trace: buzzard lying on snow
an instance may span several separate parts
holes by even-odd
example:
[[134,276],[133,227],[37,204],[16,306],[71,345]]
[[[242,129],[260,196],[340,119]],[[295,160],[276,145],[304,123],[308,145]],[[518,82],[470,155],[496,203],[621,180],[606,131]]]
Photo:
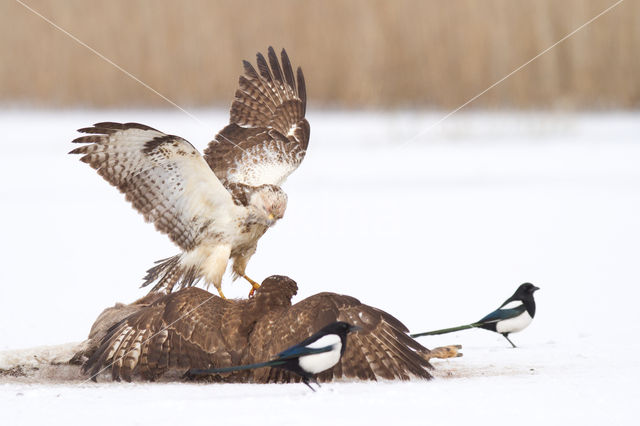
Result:
[[244,274],[247,264],[256,249],[258,239],[283,216],[288,199],[280,186],[304,159],[309,140],[310,128],[305,118],[306,88],[302,71],[298,67],[296,79],[286,51],[281,52],[282,68],[273,49],[268,49],[268,61],[261,54],[257,55],[258,71],[246,60],[231,109],[230,124],[221,130],[205,150],[204,157],[187,141],[177,136],[168,135],[145,125],[134,123],[100,123],[78,130],[91,135],[77,138],[72,142],[89,144],[70,151],[92,167],[107,181],[118,188],[141,214],[182,249],[182,253],[164,260],[149,270],[143,286],[157,282],[152,291],[164,290],[169,294],[177,283],[180,288],[191,286],[203,277],[207,286],[213,283],[222,298],[221,281],[228,262],[232,260],[235,277],[242,276],[250,282],[254,290],[260,286]]
[[[407,335],[407,328],[393,316],[379,309],[365,305],[352,297],[330,293],[320,293],[293,305],[290,300],[297,292],[297,284],[285,276],[272,276],[263,281],[254,298],[243,300],[225,300],[198,288],[191,287],[138,304],[137,311],[111,326],[103,336],[95,336],[84,354],[88,357],[82,369],[94,378],[102,371],[111,369],[112,379],[130,381],[137,374],[148,380],[154,380],[171,371],[181,374],[193,368],[203,369],[251,364],[270,359],[283,350],[302,341],[332,322],[341,321],[363,328],[356,333],[349,334],[345,351],[340,361],[332,368],[319,374],[318,381],[328,381],[334,378],[357,378],[366,380],[389,379],[430,378],[429,350]],[[300,381],[299,376],[278,368],[268,367],[210,376],[213,381],[262,383]],[[94,323],[94,329],[106,329],[104,325]]]

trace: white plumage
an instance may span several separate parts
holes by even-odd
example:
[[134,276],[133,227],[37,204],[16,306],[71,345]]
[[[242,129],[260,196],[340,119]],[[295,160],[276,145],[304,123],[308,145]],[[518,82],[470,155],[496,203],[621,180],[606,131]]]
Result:
[[302,369],[313,374],[317,374],[330,368],[337,364],[339,362],[341,354],[340,354],[342,346],[340,336],[333,334],[328,334],[308,345],[309,348],[323,348],[328,346],[332,346],[332,350],[323,353],[301,356],[299,359],[299,364]]
[[521,331],[527,327],[532,321],[532,318],[526,310],[516,317],[500,321],[496,325],[496,331],[499,333],[513,333]]

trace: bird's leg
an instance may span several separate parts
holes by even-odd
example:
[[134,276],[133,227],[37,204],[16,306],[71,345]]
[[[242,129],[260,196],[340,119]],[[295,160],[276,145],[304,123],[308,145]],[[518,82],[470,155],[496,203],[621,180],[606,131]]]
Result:
[[505,338],[512,346],[514,348],[516,348],[516,346],[508,337],[508,333],[503,333],[505,334],[502,334]]
[[233,269],[234,274],[238,277],[242,277],[249,282],[253,286],[249,294],[249,298],[253,296],[256,290],[260,288],[259,284],[247,276],[245,272],[247,264],[249,260],[255,251],[255,246],[244,252],[241,256],[234,258]]
[[316,390],[311,386],[307,377],[303,377],[302,380],[302,382],[306,385],[314,392],[316,392]]
[[221,298],[226,300],[227,299],[223,292],[222,292],[221,288],[217,288],[218,293]]
[[[221,298],[226,299],[221,288],[223,275],[227,267],[228,260],[231,252],[231,247],[228,245],[219,245],[204,251],[203,255],[207,256],[205,261],[201,266],[203,274],[208,285],[209,284],[213,284],[216,288]],[[196,255],[203,254],[196,251]]]
[[252,289],[250,290],[249,297],[252,297],[254,294],[255,290],[259,289],[260,288],[260,284],[250,278],[245,274],[244,273],[240,275],[245,279],[252,285]]
[[221,288],[221,283],[214,283],[214,285],[218,292],[220,297],[225,300],[227,299],[223,292]]

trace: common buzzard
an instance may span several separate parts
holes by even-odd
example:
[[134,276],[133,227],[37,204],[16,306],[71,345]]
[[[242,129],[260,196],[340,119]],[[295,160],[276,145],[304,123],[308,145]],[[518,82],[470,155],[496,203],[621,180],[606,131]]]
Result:
[[233,261],[234,279],[241,276],[251,283],[254,290],[260,286],[245,274],[247,263],[256,250],[258,239],[284,215],[288,198],[280,186],[304,159],[311,129],[305,117],[306,101],[306,87],[302,71],[298,67],[296,79],[286,51],[281,52],[282,68],[274,49],[269,47],[267,61],[261,53],[257,54],[258,71],[246,60],[231,109],[230,124],[223,128],[205,150],[204,157],[185,139],[164,133],[143,124],[102,122],[78,131],[90,135],[77,138],[72,142],[89,144],[72,150],[71,154],[78,154],[107,181],[118,188],[141,214],[183,250],[180,254],[157,262],[157,266],[148,270],[143,286],[156,282],[152,290],[171,292],[176,284],[180,288],[191,286],[203,277],[207,287],[213,283],[222,298],[221,281],[229,260]]
[[[429,350],[407,335],[408,330],[398,319],[379,309],[364,304],[352,297],[328,292],[317,294],[292,305],[290,300],[297,292],[297,284],[285,276],[271,276],[263,281],[254,298],[241,300],[226,300],[193,286],[161,297],[149,305],[139,305],[138,311],[111,326],[107,333],[84,354],[89,357],[83,365],[83,371],[96,378],[102,370],[110,370],[113,379],[131,381],[136,374],[147,380],[155,380],[169,372],[182,374],[193,368],[203,369],[251,364],[270,359],[287,348],[304,340],[332,322],[343,321],[363,329],[349,335],[346,350],[339,363],[318,375],[318,381],[329,381],[335,378],[356,378],[365,380],[390,379],[430,378]],[[299,376],[278,368],[261,368],[216,375],[210,379],[217,381],[264,383],[299,381]]]
[[301,377],[304,384],[314,391],[310,384],[311,380],[317,384],[316,375],[335,366],[344,354],[347,346],[347,334],[359,331],[360,327],[351,325],[342,321],[337,321],[327,325],[313,335],[299,343],[286,349],[278,354],[271,360],[253,364],[209,369],[190,369],[188,375],[208,375],[268,367],[274,367],[292,372]]

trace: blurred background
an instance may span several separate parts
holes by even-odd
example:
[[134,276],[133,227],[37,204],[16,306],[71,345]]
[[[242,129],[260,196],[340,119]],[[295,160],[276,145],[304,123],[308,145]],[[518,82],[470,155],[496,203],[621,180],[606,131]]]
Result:
[[[314,1],[284,0],[259,1],[237,0],[120,0],[106,1],[66,0],[27,0],[27,4],[170,99],[185,107],[229,106],[244,59],[254,60],[254,54],[272,44],[277,50],[285,46],[294,64],[302,66],[307,79],[310,102],[317,107],[366,108],[455,108],[615,2],[611,0],[459,0],[437,1],[409,0],[336,0]],[[637,108],[640,104],[640,1],[628,0],[475,101],[472,107],[581,109]],[[0,57],[0,103],[45,107],[165,107],[169,104],[12,0],[0,2]]]

